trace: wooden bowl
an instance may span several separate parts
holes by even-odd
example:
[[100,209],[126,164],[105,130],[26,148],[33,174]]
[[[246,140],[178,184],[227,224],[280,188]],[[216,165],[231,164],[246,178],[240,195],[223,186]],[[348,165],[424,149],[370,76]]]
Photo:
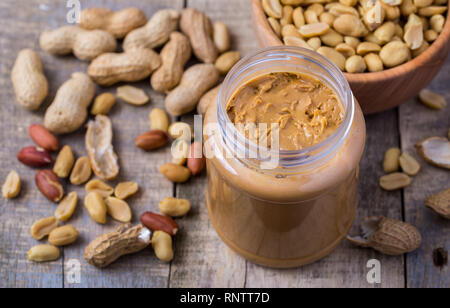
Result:
[[[410,61],[397,67],[379,72],[355,74],[344,73],[349,83],[365,114],[370,114],[390,109],[399,105],[418,94],[420,90],[428,85],[437,74],[445,62],[449,52],[450,46],[450,13],[447,11],[447,18],[445,26],[438,38],[424,53]],[[267,19],[262,7],[261,0],[252,0],[252,10],[254,31],[261,47],[278,46],[283,44],[279,38],[273,31]]]

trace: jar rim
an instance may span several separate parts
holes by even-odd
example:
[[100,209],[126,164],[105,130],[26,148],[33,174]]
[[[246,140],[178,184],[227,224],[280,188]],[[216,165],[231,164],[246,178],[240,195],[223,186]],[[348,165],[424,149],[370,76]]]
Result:
[[[343,143],[349,133],[353,122],[355,111],[355,101],[349,83],[340,69],[333,63],[323,56],[313,51],[303,48],[291,46],[277,46],[263,49],[256,52],[245,57],[238,62],[227,75],[220,89],[217,101],[217,116],[219,123],[221,132],[225,145],[237,147],[238,149],[243,147],[252,151],[261,152],[265,153],[264,157],[271,155],[279,155],[280,164],[278,170],[294,169],[303,168],[307,166],[331,156]],[[229,100],[239,88],[240,84],[233,84],[239,76],[240,78],[253,67],[259,64],[276,60],[288,60],[292,58],[296,58],[307,61],[321,68],[330,75],[331,80],[326,80],[327,84],[331,81],[339,89],[333,89],[339,97],[345,111],[344,118],[342,122],[336,130],[328,137],[324,140],[311,146],[298,150],[276,150],[264,148],[252,142],[239,132],[235,126],[231,121],[226,111],[226,106]],[[241,159],[243,163],[258,168],[259,160]],[[237,138],[237,143],[231,140],[230,136]],[[322,81],[326,81],[316,75],[310,74]]]

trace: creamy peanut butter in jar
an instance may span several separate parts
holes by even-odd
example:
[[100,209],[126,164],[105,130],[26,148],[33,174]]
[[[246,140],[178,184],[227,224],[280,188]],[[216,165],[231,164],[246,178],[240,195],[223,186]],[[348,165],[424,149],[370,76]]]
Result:
[[341,71],[325,58],[311,51],[294,47],[276,47],[263,50],[244,59],[236,65],[226,78],[220,92],[217,104],[209,108],[205,116],[204,136],[208,178],[207,204],[211,221],[222,240],[233,250],[254,263],[272,267],[286,268],[309,264],[330,254],[344,239],[352,224],[356,213],[359,164],[365,144],[365,124],[363,115]]

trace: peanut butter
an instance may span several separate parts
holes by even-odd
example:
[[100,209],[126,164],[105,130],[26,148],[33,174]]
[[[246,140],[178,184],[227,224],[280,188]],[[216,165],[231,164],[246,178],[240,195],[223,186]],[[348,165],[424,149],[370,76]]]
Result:
[[262,75],[241,86],[228,103],[226,109],[231,121],[235,124],[239,131],[249,138],[251,124],[258,124],[263,123],[267,124],[267,141],[270,147],[271,133],[271,123],[279,124],[279,145],[281,150],[298,150],[315,145],[329,137],[339,126],[343,122],[344,112],[342,105],[333,91],[326,85],[312,76],[296,73],[280,73]]

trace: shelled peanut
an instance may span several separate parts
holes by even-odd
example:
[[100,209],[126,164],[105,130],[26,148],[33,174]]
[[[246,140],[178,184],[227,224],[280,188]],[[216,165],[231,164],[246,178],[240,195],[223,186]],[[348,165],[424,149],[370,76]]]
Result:
[[157,149],[163,147],[168,141],[168,136],[163,130],[155,129],[144,133],[138,137],[136,139],[135,143],[137,147],[146,151],[149,151]]
[[165,215],[172,217],[182,217],[184,216],[190,211],[191,207],[189,200],[183,199],[179,199],[172,197],[167,197],[159,203],[159,208],[161,212]]
[[107,214],[115,220],[124,223],[129,223],[132,218],[132,212],[130,206],[123,200],[135,194],[138,190],[138,184],[134,182],[122,182],[117,185],[115,189],[108,184],[98,179],[94,179],[87,183],[85,187],[87,194],[85,201],[85,206],[93,221],[102,224],[106,223]]
[[2,187],[2,194],[5,198],[10,199],[12,199],[18,196],[20,192],[21,188],[21,180],[19,175],[16,171],[12,170],[8,175]]
[[411,0],[395,1],[380,0],[330,1],[298,1],[276,0],[261,0],[269,24],[276,35],[282,39],[285,45],[291,45],[315,50],[335,63],[341,70],[352,73],[375,72],[398,66],[422,54],[437,38],[444,28],[447,5],[447,0],[437,1],[415,1]]
[[95,192],[100,194],[102,198],[106,198],[113,195],[115,189],[103,181],[96,179],[90,181],[85,185],[85,189],[87,193]]
[[92,172],[91,165],[88,157],[84,156],[79,158],[78,158],[72,170],[70,177],[70,182],[74,185],[81,185],[88,181],[91,176]]
[[50,233],[48,239],[49,243],[55,246],[65,246],[69,245],[73,243],[77,240],[79,234],[78,230],[74,227],[70,225],[66,225],[53,229]]
[[75,162],[75,158],[73,153],[71,147],[66,145],[62,149],[58,155],[53,168],[53,172],[60,178],[67,178],[69,175]]
[[128,86],[122,86],[117,88],[117,97],[121,99],[123,101],[129,104],[137,106],[141,106],[144,105],[149,102],[149,98],[145,92],[144,90],[132,86],[126,85]]
[[91,108],[91,114],[94,115],[102,114],[103,115],[107,115],[116,102],[115,96],[113,94],[109,93],[105,93],[98,95],[95,99],[93,104]]
[[58,206],[55,211],[54,216],[59,220],[63,222],[65,222],[69,220],[72,216],[77,206],[78,200],[78,196],[76,192],[70,192],[65,198],[61,200]]

